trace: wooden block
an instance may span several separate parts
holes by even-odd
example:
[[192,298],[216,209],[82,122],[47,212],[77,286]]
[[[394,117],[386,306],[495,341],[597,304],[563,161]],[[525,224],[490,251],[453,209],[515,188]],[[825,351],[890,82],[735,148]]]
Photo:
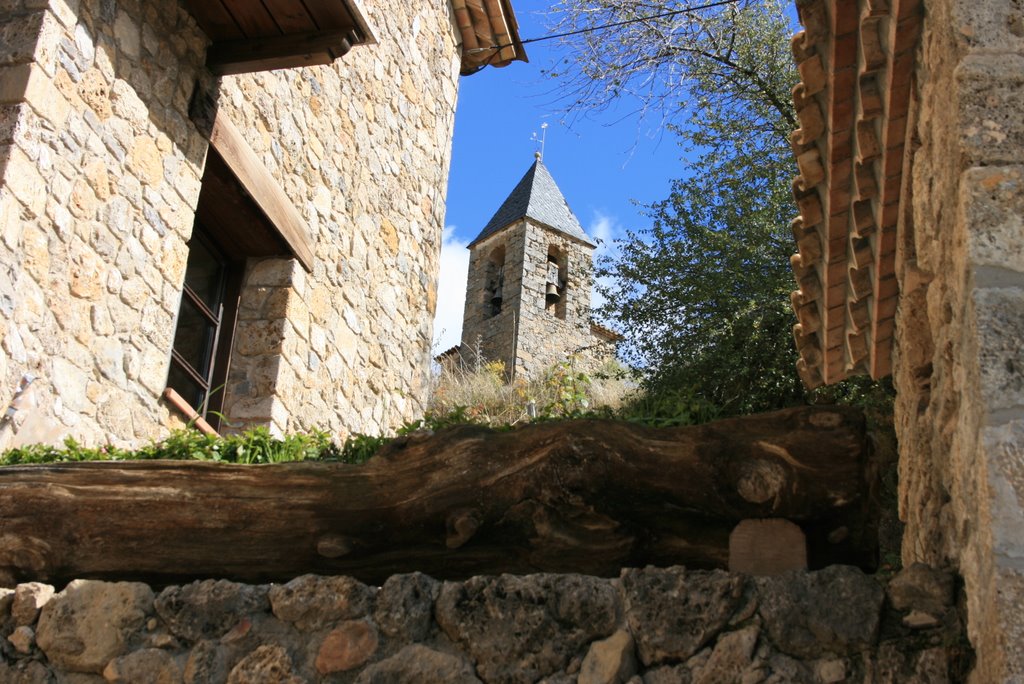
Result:
[[761,576],[775,575],[791,570],[805,570],[807,566],[806,538],[800,527],[790,521],[782,519],[748,519],[740,522],[730,535],[729,546],[729,571]]
[[273,225],[294,255],[308,272],[312,272],[314,257],[314,246],[302,216],[273,176],[248,145],[239,131],[226,115],[218,111],[213,122],[213,127],[209,137],[211,145],[220,155],[233,175],[252,198],[261,211]]

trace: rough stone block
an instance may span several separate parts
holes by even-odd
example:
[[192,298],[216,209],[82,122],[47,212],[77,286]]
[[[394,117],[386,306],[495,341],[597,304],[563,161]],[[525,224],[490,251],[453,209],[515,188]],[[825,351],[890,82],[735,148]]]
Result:
[[32,61],[44,22],[45,12],[38,11],[29,13],[6,15],[0,25],[0,66],[23,64]]
[[431,627],[434,602],[440,590],[440,583],[428,576],[419,572],[392,576],[385,582],[377,596],[374,617],[378,626],[386,636],[407,642],[417,641],[425,638]]
[[803,574],[791,573],[775,577],[755,579],[759,612],[773,644],[784,653],[801,658],[812,658],[823,651],[839,655],[851,655],[859,652],[874,642],[879,628],[884,591],[877,582],[853,567],[836,565],[817,572]]
[[981,2],[970,0],[956,0],[952,3],[954,28],[962,41],[971,47],[989,50],[1001,50],[1009,52],[1024,52],[1024,8],[1014,0],[988,0]]
[[11,613],[17,625],[30,625],[35,622],[43,606],[51,600],[54,595],[55,591],[53,586],[37,582],[30,582],[16,586]]
[[334,622],[362,617],[369,611],[371,593],[368,587],[349,577],[321,577],[314,575],[304,575],[285,584],[272,586],[268,595],[274,615],[282,621],[294,623],[300,631],[316,631]]
[[153,606],[153,591],[144,584],[127,582],[111,583],[82,580],[75,580],[45,605],[39,619],[37,631],[37,644],[45,652],[49,662],[72,671],[101,673],[111,659],[124,653],[131,634],[141,628]]
[[154,602],[155,609],[174,635],[193,641],[205,638],[219,638],[249,613],[266,611],[269,607],[267,586],[244,585],[224,580],[207,580],[177,587],[169,587],[161,592]]
[[620,629],[608,638],[592,643],[582,663],[577,684],[619,684],[628,680],[636,673],[637,664],[634,649],[634,640],[627,630]]
[[1001,425],[986,427],[982,433],[983,451],[989,462],[989,477],[991,533],[992,554],[1011,557],[1024,557],[1024,529],[1021,524],[1024,514],[1024,410],[1017,408],[1018,417]]
[[405,646],[397,653],[366,668],[356,680],[357,684],[388,684],[392,682],[444,682],[450,684],[480,684],[480,680],[474,674],[472,665],[463,658],[456,655],[441,652],[420,644]]
[[21,654],[29,654],[35,643],[35,634],[31,627],[23,625],[16,628],[7,638],[13,647]]
[[741,601],[744,583],[741,577],[720,571],[708,572],[687,572],[684,568],[625,570],[621,579],[625,595],[627,620],[631,631],[636,637],[640,660],[646,666],[687,659],[713,640],[725,626]]
[[352,670],[366,663],[376,652],[379,641],[376,629],[367,620],[350,620],[343,623],[326,635],[318,650],[315,662],[316,670],[323,675]]
[[435,617],[442,630],[470,654],[477,664],[479,675],[486,681],[494,681],[531,683],[565,668],[572,657],[589,641],[612,634],[616,622],[617,604],[615,591],[609,581],[585,576],[536,575],[521,577],[505,575],[499,577],[474,577],[461,584],[445,583],[436,604]]
[[1024,99],[1024,56],[1012,54],[969,54],[958,66],[955,73],[958,91],[960,119],[960,146],[968,162],[975,165],[1024,162]]
[[47,185],[38,170],[35,163],[18,147],[8,147],[9,153],[7,157],[7,164],[3,177],[5,186],[24,206],[29,212],[32,217],[40,217],[44,215],[47,198]]
[[729,543],[729,571],[753,575],[773,575],[792,570],[803,570],[807,568],[806,538],[799,526],[787,520],[778,519],[756,520],[742,520],[731,533]]
[[920,610],[936,615],[940,615],[953,604],[953,578],[950,573],[941,571],[919,563],[915,563],[903,569],[890,580],[887,589],[891,604],[898,610]]
[[278,645],[262,645],[242,659],[232,670],[227,680],[228,684],[247,684],[253,682],[273,682],[277,684],[302,684],[307,681],[293,673],[294,664],[286,649]]
[[961,201],[964,214],[963,221],[968,230],[971,261],[976,265],[1000,267],[1021,272],[1021,285],[1024,285],[1024,166],[1017,165],[970,168],[961,176]]
[[1024,344],[1020,344],[1024,337],[1024,288],[978,288],[973,294],[977,332],[978,363],[981,394],[989,411],[996,411],[1024,406]]
[[111,660],[104,670],[103,675],[105,680],[110,684],[129,684],[146,681],[161,684],[181,681],[182,674],[181,669],[169,652],[156,648],[146,648]]
[[[998,605],[994,607],[998,618],[995,634],[1000,642],[999,651],[1004,659],[1003,672],[1004,681],[1024,681],[1024,622],[1019,618],[1024,612],[1024,571],[1008,568],[998,568],[994,582],[998,589],[995,599]],[[983,667],[979,673],[979,681],[983,681],[985,673]]]

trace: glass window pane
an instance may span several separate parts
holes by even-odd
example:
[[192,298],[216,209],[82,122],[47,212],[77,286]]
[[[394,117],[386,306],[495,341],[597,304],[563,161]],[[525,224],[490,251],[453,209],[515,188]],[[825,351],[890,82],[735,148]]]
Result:
[[194,239],[189,244],[190,250],[186,268],[185,285],[191,289],[203,303],[215,313],[219,313],[218,309],[220,304],[223,275],[223,261],[219,256],[210,250],[202,240]]
[[183,370],[178,365],[173,359],[170,366],[167,384],[181,395],[193,408],[202,413],[202,405],[205,399],[205,390],[198,384]]
[[192,301],[187,294],[183,294],[173,346],[175,351],[200,375],[207,379],[209,373],[210,363],[215,332],[215,328]]

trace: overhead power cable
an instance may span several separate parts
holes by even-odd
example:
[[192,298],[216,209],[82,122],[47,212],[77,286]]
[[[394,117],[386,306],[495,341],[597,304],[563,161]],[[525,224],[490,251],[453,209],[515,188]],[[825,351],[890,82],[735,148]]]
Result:
[[[600,25],[554,34],[520,40],[519,44],[524,45],[593,32],[672,16],[704,10],[736,3],[740,0],[716,0],[718,1],[668,11]],[[511,44],[497,45],[472,49],[468,52],[479,52],[502,49],[515,46]]]

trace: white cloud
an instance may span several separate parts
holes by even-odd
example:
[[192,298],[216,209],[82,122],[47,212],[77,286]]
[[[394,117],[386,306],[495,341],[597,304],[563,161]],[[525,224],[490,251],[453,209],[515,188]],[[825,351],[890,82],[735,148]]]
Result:
[[454,226],[449,226],[444,229],[440,260],[440,269],[434,327],[433,353],[438,354],[460,343],[469,260],[468,242],[458,239],[454,234]]
[[[592,220],[587,229],[588,234],[599,243],[594,253],[595,268],[599,259],[610,256],[614,256],[617,252],[619,247],[613,242],[624,234],[624,230],[616,218],[595,210]],[[598,284],[610,284],[610,278],[596,279],[591,301],[591,309],[597,309],[605,303],[605,298],[600,295],[597,289]]]

